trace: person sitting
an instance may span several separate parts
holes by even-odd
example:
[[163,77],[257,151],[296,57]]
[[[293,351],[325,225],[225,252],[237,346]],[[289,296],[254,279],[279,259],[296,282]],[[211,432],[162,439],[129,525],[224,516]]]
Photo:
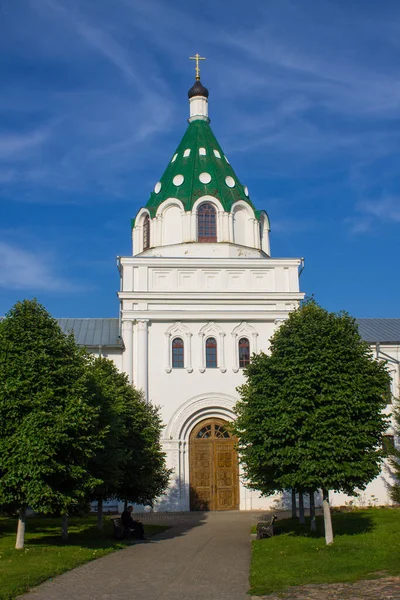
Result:
[[126,533],[127,537],[134,537],[138,539],[142,540],[146,539],[144,533],[144,528],[142,523],[138,520],[132,519],[133,506],[129,505],[123,512],[121,516],[122,524]]

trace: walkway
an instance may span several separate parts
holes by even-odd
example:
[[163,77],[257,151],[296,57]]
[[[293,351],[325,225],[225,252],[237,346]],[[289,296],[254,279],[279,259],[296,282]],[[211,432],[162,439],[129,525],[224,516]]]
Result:
[[37,587],[31,593],[18,597],[25,600],[69,600],[74,597],[83,600],[182,600],[248,600],[247,592],[249,587],[248,581],[250,558],[250,527],[260,519],[261,513],[234,512],[178,513],[144,515],[143,522],[172,525],[171,529],[146,542],[137,544],[77,568]]
[[266,596],[253,596],[250,600],[353,600],[400,600],[400,577],[383,577],[385,578],[374,580],[365,580],[352,583],[323,584],[319,585],[306,585],[295,588],[290,588],[286,593],[279,595],[274,594]]

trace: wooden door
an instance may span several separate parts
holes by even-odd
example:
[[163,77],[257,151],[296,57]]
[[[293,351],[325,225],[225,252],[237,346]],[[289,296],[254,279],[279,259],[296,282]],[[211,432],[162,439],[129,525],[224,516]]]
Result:
[[239,508],[238,462],[237,453],[235,449],[236,438],[230,434],[226,422],[221,419],[213,418],[199,423],[193,430],[190,436],[189,452],[190,462],[190,500],[191,510],[233,510]]

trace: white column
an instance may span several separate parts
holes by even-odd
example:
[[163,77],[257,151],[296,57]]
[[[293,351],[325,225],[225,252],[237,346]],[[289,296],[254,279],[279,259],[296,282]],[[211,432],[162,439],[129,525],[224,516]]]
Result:
[[217,241],[220,242],[226,241],[224,239],[224,211],[220,210],[218,210],[217,215]]
[[192,373],[193,371],[192,365],[191,344],[191,339],[192,335],[190,332],[186,332],[185,352],[186,358],[185,363],[186,369],[188,373]]
[[238,356],[237,339],[238,337],[236,333],[232,333],[233,343],[233,356],[232,358],[233,370],[236,374],[239,371]]
[[165,334],[165,370],[168,374],[172,371],[171,362],[171,356],[170,341],[171,335],[168,331]]
[[137,321],[137,388],[143,390],[146,403],[148,400],[148,319],[142,319]]
[[127,320],[122,322],[122,336],[125,348],[123,355],[123,370],[128,376],[129,382],[132,383],[133,379],[133,325],[132,321]]
[[221,372],[224,373],[226,372],[225,359],[225,352],[224,343],[225,333],[220,331],[219,336],[219,367]]
[[204,373],[205,371],[205,363],[206,365],[205,358],[205,348],[204,337],[204,333],[199,333],[200,342],[201,344],[200,363],[199,372]]
[[231,213],[229,213],[228,218],[229,236],[229,242],[234,243],[234,223],[233,214]]

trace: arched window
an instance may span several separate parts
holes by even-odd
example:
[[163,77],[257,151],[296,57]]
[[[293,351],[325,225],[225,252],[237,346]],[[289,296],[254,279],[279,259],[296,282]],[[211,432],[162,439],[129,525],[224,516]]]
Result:
[[246,367],[250,362],[250,347],[249,340],[246,338],[241,338],[238,343],[239,359],[239,367],[242,368]]
[[184,344],[182,338],[177,338],[173,339],[172,346],[172,368],[184,368]]
[[143,250],[149,249],[150,245],[150,219],[148,214],[145,215],[143,222]]
[[199,242],[217,242],[216,210],[215,208],[211,203],[205,202],[199,206],[197,213],[197,238]]
[[211,337],[206,340],[206,368],[217,368],[217,343],[215,338]]

